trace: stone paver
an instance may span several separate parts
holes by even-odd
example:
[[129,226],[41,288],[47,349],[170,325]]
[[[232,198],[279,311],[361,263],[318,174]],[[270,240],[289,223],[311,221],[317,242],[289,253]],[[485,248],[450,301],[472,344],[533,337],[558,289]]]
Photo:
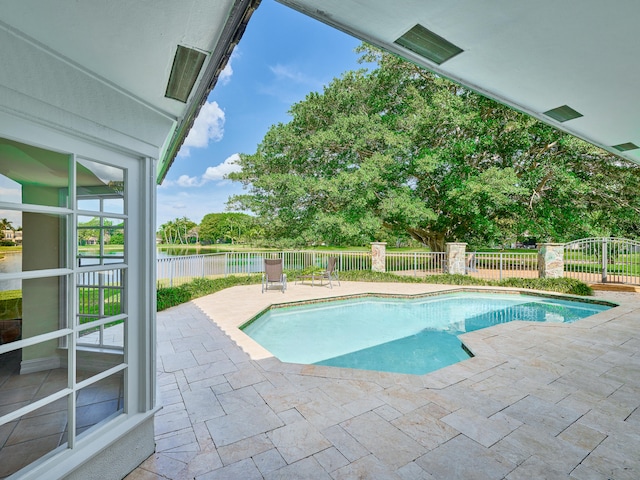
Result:
[[305,421],[300,421],[281,427],[270,432],[269,437],[287,463],[290,464],[319,452],[331,446],[331,443],[324,438],[312,425]]
[[640,334],[640,294],[603,292],[597,296],[620,303],[619,307],[570,325],[514,322],[462,335],[463,342],[477,356],[427,375],[416,376],[282,363],[236,328],[270,304],[360,293],[418,293],[456,289],[450,286],[411,284],[368,284],[345,282],[333,289],[291,284],[284,295],[276,291],[260,294],[259,286],[234,287],[158,314],[158,402],[163,407],[156,416],[156,453],[128,476],[128,480],[151,479],[365,479],[397,479],[406,480],[566,478],[576,480],[640,478]]

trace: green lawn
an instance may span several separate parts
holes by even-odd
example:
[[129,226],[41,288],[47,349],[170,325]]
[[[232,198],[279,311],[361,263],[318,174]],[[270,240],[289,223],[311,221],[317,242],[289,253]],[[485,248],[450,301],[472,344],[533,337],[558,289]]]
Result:
[[[100,251],[100,245],[92,245],[88,246],[78,246],[78,252],[91,253],[95,253],[95,255],[98,255]],[[104,245],[104,251],[111,252],[124,251],[124,245],[115,245]]]
[[[79,289],[79,306],[78,311],[80,315],[98,315],[100,311],[99,293],[97,289]],[[106,288],[104,291],[104,313],[108,316],[117,315],[122,313],[120,301],[120,289],[110,289]],[[81,323],[86,323],[93,320],[90,316],[89,318],[82,318]]]

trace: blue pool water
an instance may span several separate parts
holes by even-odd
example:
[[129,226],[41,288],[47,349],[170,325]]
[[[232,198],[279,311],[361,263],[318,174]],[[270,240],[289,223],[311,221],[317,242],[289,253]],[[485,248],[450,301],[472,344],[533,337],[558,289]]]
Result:
[[457,293],[437,296],[407,299],[369,297],[271,309],[243,328],[245,332],[283,362],[324,365],[401,373],[424,374],[471,357],[456,336],[464,333],[515,320],[568,323],[607,310],[610,306],[523,295],[505,294]]

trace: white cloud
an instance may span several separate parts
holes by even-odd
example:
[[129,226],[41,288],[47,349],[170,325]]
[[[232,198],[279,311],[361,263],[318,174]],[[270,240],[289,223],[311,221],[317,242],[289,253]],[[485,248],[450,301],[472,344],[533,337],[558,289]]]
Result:
[[260,93],[274,97],[289,105],[296,103],[305,97],[311,91],[318,91],[322,90],[324,83],[319,79],[309,75],[294,65],[275,64],[268,67],[273,75],[267,83],[259,85],[257,89]]
[[204,148],[208,146],[210,141],[221,141],[224,131],[225,113],[215,101],[213,102],[205,102],[200,111],[193,125],[182,146],[178,155],[182,157],[188,157],[190,154],[190,148]]
[[222,182],[229,173],[241,171],[241,167],[237,163],[241,157],[236,153],[228,157],[220,164],[216,166],[212,166],[208,167],[202,176],[191,176],[184,174],[180,176],[177,180],[166,180],[161,184],[160,188],[177,187],[189,188],[194,187],[201,187],[209,182]]
[[183,187],[197,187],[202,185],[203,181],[196,176],[192,177],[190,177],[187,175],[182,175],[176,180],[176,185]]
[[203,182],[208,181],[212,181],[223,180],[227,174],[234,172],[238,172],[242,169],[237,163],[240,158],[237,153],[230,156],[222,163],[214,167],[208,167],[203,176],[202,177]]
[[233,73],[232,61],[238,57],[237,49],[234,49],[224,69],[220,73],[218,78],[218,82],[222,85],[227,85],[229,82]]
[[277,64],[277,65],[269,67],[271,71],[278,79],[282,79],[291,80],[297,83],[308,84],[316,84],[317,82],[295,68],[291,66]]

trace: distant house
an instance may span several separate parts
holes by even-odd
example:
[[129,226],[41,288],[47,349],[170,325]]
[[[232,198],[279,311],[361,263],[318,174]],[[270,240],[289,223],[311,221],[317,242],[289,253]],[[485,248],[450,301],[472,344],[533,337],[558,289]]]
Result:
[[4,240],[8,240],[12,241],[18,245],[22,245],[22,238],[23,238],[21,230],[17,231],[11,230],[12,229],[7,229],[2,231]]

